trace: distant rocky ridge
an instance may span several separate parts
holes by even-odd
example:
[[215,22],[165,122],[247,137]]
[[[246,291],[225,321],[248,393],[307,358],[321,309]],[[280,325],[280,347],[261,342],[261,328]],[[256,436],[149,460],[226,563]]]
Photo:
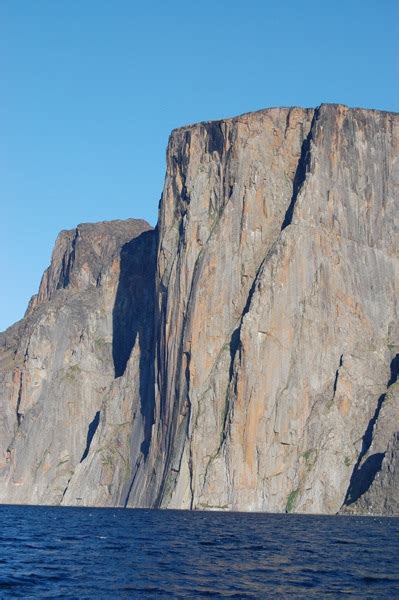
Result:
[[156,230],[137,220],[82,225],[58,235],[51,262],[23,320],[0,335],[0,502],[101,506],[120,506],[320,513],[399,514],[398,444],[399,428],[399,331],[398,308],[399,268],[399,114],[322,104],[318,109],[269,109],[217,122],[206,122],[173,131],[168,145],[166,178]]

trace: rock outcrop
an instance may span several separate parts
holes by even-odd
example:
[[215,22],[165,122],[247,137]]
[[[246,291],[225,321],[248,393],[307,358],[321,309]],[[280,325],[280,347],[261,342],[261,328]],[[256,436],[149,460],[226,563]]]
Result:
[[126,362],[134,343],[134,330],[138,320],[145,317],[146,286],[150,286],[144,266],[153,245],[151,238],[155,235],[145,221],[130,220],[79,226],[74,230],[61,232],[57,239],[49,269],[44,273],[38,295],[31,300],[26,317],[0,336],[0,399],[1,405],[0,502],[60,504],[76,469],[89,453],[91,442],[99,423],[102,407],[111,384]]
[[80,226],[75,232],[63,232],[57,240],[51,265],[24,319],[1,335],[0,379],[2,411],[0,439],[3,449],[0,501],[266,511],[398,513],[398,396],[399,348],[398,293],[399,115],[326,104],[317,109],[270,109],[218,122],[202,123],[173,131],[168,145],[166,179],[156,231],[137,221]]

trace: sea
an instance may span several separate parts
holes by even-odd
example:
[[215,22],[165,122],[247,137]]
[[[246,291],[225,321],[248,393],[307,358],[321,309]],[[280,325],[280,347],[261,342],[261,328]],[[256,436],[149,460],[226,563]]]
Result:
[[4,505],[0,508],[1,529],[0,556],[0,598],[63,598],[94,599],[143,598],[343,598],[399,598],[399,518],[289,515],[188,511],[11,506]]

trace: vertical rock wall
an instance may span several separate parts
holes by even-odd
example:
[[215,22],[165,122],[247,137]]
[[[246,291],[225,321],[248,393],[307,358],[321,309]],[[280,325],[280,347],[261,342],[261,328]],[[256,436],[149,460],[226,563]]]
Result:
[[[132,245],[142,245],[142,236],[151,236],[149,225],[142,221],[131,220],[80,226],[75,230],[62,232],[57,239],[49,269],[44,274],[38,295],[32,299],[26,318],[1,335],[0,363],[1,443],[0,462],[0,502],[59,504],[64,501],[75,472],[87,459],[92,441],[104,416],[104,408],[111,385],[126,355],[134,344],[132,327],[141,309],[138,287],[143,281],[136,269],[126,276],[124,263]],[[71,498],[71,503],[85,503],[85,493]],[[131,291],[128,305],[122,299],[126,286]],[[144,248],[138,251],[142,263],[149,258]]]
[[326,104],[317,109],[269,109],[218,122],[198,124],[173,131],[168,145],[166,178],[157,229],[151,232],[143,222],[98,224],[60,233],[50,266],[24,320],[0,336],[0,378],[2,410],[0,436],[4,457],[0,466],[1,501],[236,510],[326,512],[397,512],[397,483],[398,382],[399,365],[398,288],[399,115]]
[[[161,208],[158,259],[158,399],[153,464],[159,479],[157,501],[161,506],[316,512],[336,512],[348,498],[348,489],[369,441],[363,442],[374,422],[381,397],[391,385],[398,343],[397,314],[398,261],[398,116],[391,114],[325,105],[316,110],[273,109],[218,123],[204,124],[175,131],[169,144],[167,175]],[[384,429],[387,439],[399,425],[397,416]]]

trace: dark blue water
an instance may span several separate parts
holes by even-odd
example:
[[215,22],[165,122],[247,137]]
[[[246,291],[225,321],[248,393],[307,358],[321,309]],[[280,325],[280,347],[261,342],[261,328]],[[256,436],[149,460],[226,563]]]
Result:
[[349,596],[353,598],[399,598],[399,519],[224,513],[196,513],[165,511],[0,506],[1,528],[0,572],[0,598],[7,598],[251,598],[299,598]]

